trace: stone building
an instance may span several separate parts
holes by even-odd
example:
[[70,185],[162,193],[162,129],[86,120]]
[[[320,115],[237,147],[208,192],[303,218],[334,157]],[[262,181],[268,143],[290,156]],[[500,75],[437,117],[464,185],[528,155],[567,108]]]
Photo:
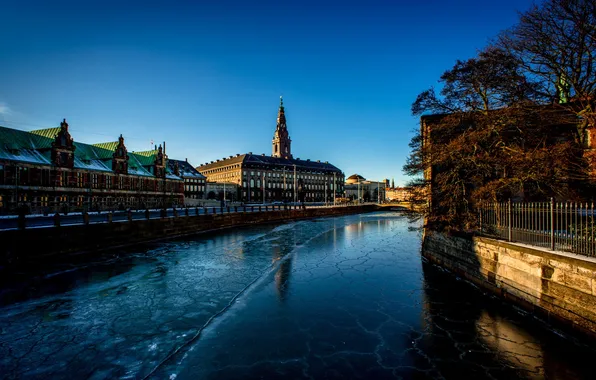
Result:
[[232,182],[206,182],[206,199],[213,200],[223,200],[225,195],[225,201],[236,201],[240,199],[239,192],[241,190],[239,184]]
[[35,213],[61,211],[104,210],[132,207],[155,207],[182,203],[184,198],[184,189],[182,179],[167,170],[167,155],[161,146],[151,154],[144,155],[128,152],[122,134],[117,141],[92,145],[76,142],[68,130],[69,124],[64,119],[59,127],[27,132],[10,128],[0,127],[0,213],[15,213],[20,206]]
[[373,201],[371,202],[383,201],[385,198],[385,180],[379,181],[367,180],[362,176],[358,174],[353,174],[346,179],[345,186],[345,196],[353,200],[359,200],[366,202]]
[[393,179],[391,182],[391,186],[389,186],[389,182],[387,179],[386,183],[386,187],[385,192],[387,201],[402,202],[408,202],[412,200],[413,194],[413,189],[409,187],[396,187]]
[[199,172],[189,163],[187,158],[185,161],[170,159],[168,161],[168,167],[171,172],[184,180],[184,187],[185,205],[195,205],[198,203],[193,200],[203,200],[206,194],[206,177]]
[[341,170],[328,162],[314,161],[307,159],[294,158],[291,149],[291,140],[287,128],[283,98],[280,102],[277,119],[277,124],[272,142],[272,155],[268,156],[264,154],[256,155],[251,152],[244,154],[238,154],[204,164],[196,169],[207,177],[207,182],[224,182],[236,184],[239,188],[239,200],[246,202],[295,201],[314,202],[333,202],[334,196],[339,197],[343,194],[344,175]]

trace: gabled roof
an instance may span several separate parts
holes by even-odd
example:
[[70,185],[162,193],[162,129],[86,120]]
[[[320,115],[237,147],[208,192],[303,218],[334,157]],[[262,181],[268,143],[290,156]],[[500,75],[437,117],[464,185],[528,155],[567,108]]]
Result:
[[118,147],[119,142],[118,141],[114,141],[112,142],[108,142],[92,144],[95,148],[96,147],[108,150],[112,152],[115,152],[117,145]]
[[40,137],[36,139],[37,149],[44,149],[51,148],[51,145],[60,130],[60,127],[56,127],[52,128],[48,128],[26,132]]
[[[42,129],[29,132],[10,128],[0,127],[0,159],[4,159],[19,162],[47,165],[51,165],[51,145],[60,130],[60,127],[54,128]],[[94,171],[111,172],[111,160],[117,143],[104,143],[92,145],[75,141],[74,162],[74,168]],[[129,160],[129,174],[144,176],[153,176],[136,158],[131,156]]]
[[154,164],[158,150],[150,150],[149,151],[133,152],[129,152],[129,155],[134,155],[138,162],[142,164],[144,166],[150,166],[154,165]]
[[198,171],[189,163],[185,160],[180,160],[168,159],[168,167],[169,171],[174,172],[174,166],[177,162],[179,171],[181,177],[185,178],[189,178],[191,177],[195,178],[206,179],[206,177]]

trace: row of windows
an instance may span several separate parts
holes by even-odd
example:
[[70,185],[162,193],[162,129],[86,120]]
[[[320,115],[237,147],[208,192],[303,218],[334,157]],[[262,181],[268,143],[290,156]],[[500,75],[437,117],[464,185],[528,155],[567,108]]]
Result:
[[201,178],[185,178],[184,181],[186,183],[204,183],[205,181],[205,179]]
[[[324,194],[308,192],[304,194],[307,201],[318,200],[325,200]],[[250,199],[260,199],[262,196],[262,191],[250,191]],[[291,200],[296,195],[291,192],[286,192],[280,194],[284,199]],[[278,195],[273,192],[267,191],[265,196],[269,199],[273,199]],[[249,192],[243,190],[242,195],[245,200],[251,200],[247,199]],[[327,200],[333,200],[333,195],[328,193]]]
[[[270,172],[250,171],[250,177],[254,176],[261,177],[261,174],[266,177],[271,178],[286,178],[293,179],[293,172],[291,171],[286,172],[282,173],[276,172]],[[308,174],[297,173],[295,178],[309,180],[328,181],[332,182],[334,178],[333,175],[325,174],[327,175],[319,174],[314,174],[309,172]],[[337,175],[335,179],[337,183],[338,182],[343,181],[343,177]],[[243,176],[248,176],[249,171],[243,171]]]
[[[313,190],[323,190],[327,189],[332,191],[334,189],[334,185],[332,183],[327,185],[307,184],[303,185],[304,189]],[[279,183],[265,182],[267,188],[290,189],[294,189],[294,184],[290,183]],[[256,182],[254,179],[250,179],[249,184],[250,182],[250,187],[261,187],[261,180],[257,179]],[[243,181],[243,187],[247,188],[247,181]],[[339,186],[336,188],[339,190],[343,187]]]
[[[17,167],[10,165],[0,165],[0,185],[37,186],[54,186],[93,189],[110,189],[129,190],[152,191],[163,191],[164,185],[164,180],[157,178],[134,177],[124,176],[115,176],[104,174],[77,172],[23,167]],[[166,181],[167,191],[183,191],[182,182]]]
[[200,191],[204,192],[205,190],[205,186],[201,185],[197,186],[198,185],[186,185],[185,188],[185,192],[196,192]]

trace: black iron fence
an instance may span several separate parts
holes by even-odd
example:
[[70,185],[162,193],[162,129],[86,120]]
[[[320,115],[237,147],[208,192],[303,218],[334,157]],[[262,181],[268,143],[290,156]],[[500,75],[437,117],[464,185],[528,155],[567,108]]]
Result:
[[549,202],[507,202],[483,204],[479,210],[479,222],[481,234],[501,238],[509,241],[522,243],[554,250],[571,252],[588,256],[596,256],[596,215],[593,203],[557,202],[553,200]]

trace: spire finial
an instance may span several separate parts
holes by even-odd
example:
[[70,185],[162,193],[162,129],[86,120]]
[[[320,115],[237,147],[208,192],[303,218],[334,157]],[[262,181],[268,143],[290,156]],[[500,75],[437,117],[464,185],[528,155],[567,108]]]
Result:
[[283,97],[284,96],[280,95],[280,107],[283,107]]

